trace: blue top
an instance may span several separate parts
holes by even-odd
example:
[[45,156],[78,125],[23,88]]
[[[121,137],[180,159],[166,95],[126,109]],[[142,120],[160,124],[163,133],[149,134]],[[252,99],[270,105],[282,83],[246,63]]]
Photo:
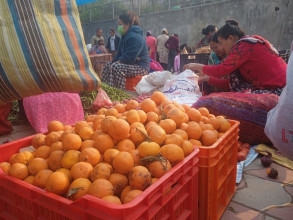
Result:
[[212,52],[210,56],[208,61],[208,65],[219,65],[220,63],[220,61],[217,55],[213,52]]
[[113,62],[120,60],[122,63],[132,65],[137,65],[149,71],[150,61],[147,45],[145,40],[143,37],[143,33],[142,29],[138,26],[132,24],[126,34],[122,35],[119,45],[117,53],[113,60]]

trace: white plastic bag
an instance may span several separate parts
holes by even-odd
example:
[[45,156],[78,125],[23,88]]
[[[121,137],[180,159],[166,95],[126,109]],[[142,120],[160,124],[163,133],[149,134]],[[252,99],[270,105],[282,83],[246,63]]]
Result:
[[190,70],[186,70],[177,75],[173,75],[171,79],[166,82],[162,90],[161,90],[169,100],[172,100],[177,102],[180,104],[186,104],[191,106],[194,103],[201,97],[201,94],[200,89],[198,85],[198,76],[193,72]]
[[159,86],[154,85],[146,80],[146,78],[149,76],[143,76],[143,77],[138,84],[134,88],[139,95],[151,93],[159,88]]
[[265,127],[265,133],[269,138],[275,146],[283,155],[292,160],[293,160],[293,116],[292,118],[293,112],[293,98],[292,100],[293,94],[293,56],[291,53],[288,63],[287,72],[286,85],[279,99],[278,105],[268,113],[267,120]]

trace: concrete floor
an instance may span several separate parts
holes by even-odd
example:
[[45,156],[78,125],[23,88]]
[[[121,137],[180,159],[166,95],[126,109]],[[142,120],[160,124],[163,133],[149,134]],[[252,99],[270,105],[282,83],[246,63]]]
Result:
[[[231,201],[228,205],[221,219],[222,220],[289,220],[293,220],[293,170],[284,167],[274,163],[271,166],[275,168],[279,171],[278,179],[271,179],[267,177],[266,170],[261,164],[259,156],[248,166],[244,168],[242,181],[237,185],[237,189]],[[15,125],[12,133],[8,135],[0,136],[0,145],[5,141],[12,141],[34,134],[35,132],[29,124],[23,125]]]

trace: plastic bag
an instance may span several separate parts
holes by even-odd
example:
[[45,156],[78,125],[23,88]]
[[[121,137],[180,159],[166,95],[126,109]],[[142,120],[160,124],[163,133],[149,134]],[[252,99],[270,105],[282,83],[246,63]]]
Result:
[[173,75],[173,77],[169,80],[167,80],[162,90],[161,90],[169,100],[172,100],[177,102],[180,104],[186,104],[191,106],[194,103],[201,97],[201,94],[200,89],[198,85],[198,76],[194,74],[191,70],[186,70],[177,75]]
[[293,160],[293,116],[292,118],[293,110],[293,103],[292,99],[293,93],[293,55],[291,54],[288,64],[287,71],[287,83],[279,99],[278,105],[268,113],[267,120],[265,127],[265,132],[277,149],[285,156],[292,160]]
[[93,110],[97,111],[98,110],[101,108],[106,107],[104,108],[109,108],[113,106],[113,103],[112,102],[105,91],[101,88],[99,88],[98,91],[98,93],[96,98],[94,102],[93,103]]

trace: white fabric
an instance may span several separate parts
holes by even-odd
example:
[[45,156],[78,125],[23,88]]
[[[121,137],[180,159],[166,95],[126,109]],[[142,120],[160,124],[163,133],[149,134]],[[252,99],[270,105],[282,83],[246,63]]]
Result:
[[293,55],[291,54],[288,64],[287,69],[286,85],[279,99],[277,106],[271,110],[268,114],[267,120],[265,128],[265,132],[275,146],[284,156],[292,160],[293,160]]
[[115,36],[112,36],[110,39],[110,47],[111,51],[115,51]]

